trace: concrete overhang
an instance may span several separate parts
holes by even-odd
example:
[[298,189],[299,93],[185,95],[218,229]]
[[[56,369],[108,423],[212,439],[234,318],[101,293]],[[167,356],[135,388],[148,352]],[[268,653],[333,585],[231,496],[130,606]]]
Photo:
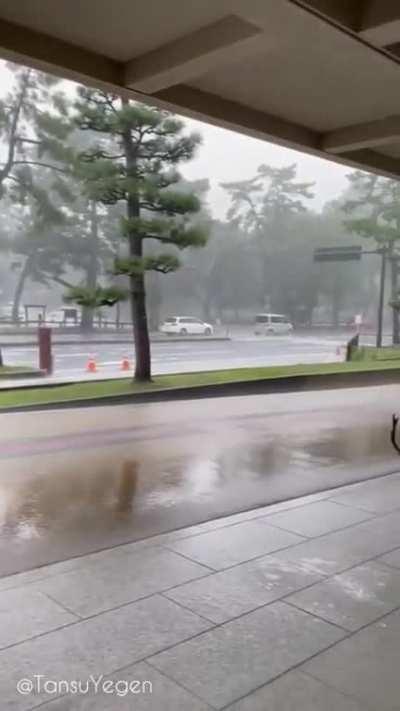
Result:
[[400,3],[396,0],[203,0],[197,3],[184,0],[149,0],[141,4],[126,0],[44,0],[0,0],[0,56],[107,90],[112,91],[250,135],[354,166],[400,178]]

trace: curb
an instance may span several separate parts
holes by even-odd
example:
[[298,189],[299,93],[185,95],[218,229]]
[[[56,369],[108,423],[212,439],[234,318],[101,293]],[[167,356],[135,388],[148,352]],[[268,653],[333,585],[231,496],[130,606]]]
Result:
[[138,404],[222,397],[226,397],[297,392],[302,392],[359,387],[366,387],[400,383],[400,368],[387,371],[338,373],[315,375],[296,375],[279,378],[216,384],[201,386],[196,386],[138,393],[117,395],[87,399],[76,399],[62,402],[23,405],[0,408],[0,413],[58,410],[131,404]]
[[[22,371],[7,373],[0,373],[0,382],[2,380],[36,378],[36,377],[40,378],[46,375],[45,371],[37,370],[32,371]],[[9,388],[3,388],[4,391],[10,390],[14,389],[11,387]],[[31,387],[37,387],[35,384]]]

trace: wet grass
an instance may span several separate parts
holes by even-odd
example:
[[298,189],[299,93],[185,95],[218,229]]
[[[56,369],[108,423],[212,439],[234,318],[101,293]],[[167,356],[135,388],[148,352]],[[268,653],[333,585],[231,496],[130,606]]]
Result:
[[0,393],[0,408],[39,404],[64,402],[73,400],[92,399],[125,395],[147,392],[228,383],[285,378],[299,376],[327,375],[333,374],[394,370],[400,370],[400,365],[395,362],[358,361],[346,363],[332,363],[233,369],[155,376],[153,382],[145,384],[133,382],[129,379],[125,379],[86,382],[50,387],[45,386],[26,389],[17,389]]
[[354,349],[352,356],[352,361],[375,361],[400,360],[400,347],[394,347],[386,346],[378,348],[371,346],[362,346]]

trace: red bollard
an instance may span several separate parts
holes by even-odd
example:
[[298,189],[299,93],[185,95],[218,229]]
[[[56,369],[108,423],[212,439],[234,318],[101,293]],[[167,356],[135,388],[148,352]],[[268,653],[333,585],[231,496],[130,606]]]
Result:
[[52,352],[51,335],[52,331],[51,328],[42,326],[38,328],[39,357],[39,368],[49,374],[53,373],[53,361]]

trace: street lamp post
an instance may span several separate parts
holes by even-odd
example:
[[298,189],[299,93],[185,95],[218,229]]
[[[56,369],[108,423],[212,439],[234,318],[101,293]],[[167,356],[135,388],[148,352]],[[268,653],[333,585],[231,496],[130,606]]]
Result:
[[381,257],[380,283],[379,288],[378,317],[377,322],[376,345],[379,349],[382,345],[383,335],[383,320],[384,304],[385,282],[386,275],[387,253],[387,249],[383,247],[382,249],[378,250],[374,253],[379,253]]

